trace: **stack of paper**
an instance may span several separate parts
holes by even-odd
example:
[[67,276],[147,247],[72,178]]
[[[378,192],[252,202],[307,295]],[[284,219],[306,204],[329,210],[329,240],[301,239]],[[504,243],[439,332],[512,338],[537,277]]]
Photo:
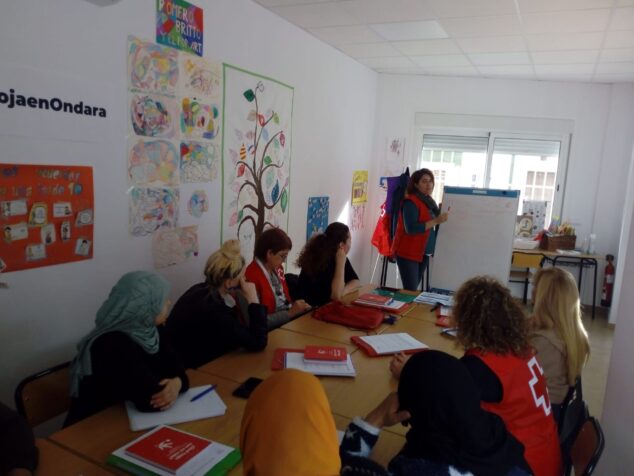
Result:
[[434,305],[439,304],[445,306],[453,306],[453,296],[450,295],[431,292],[423,292],[415,298],[415,303]]
[[285,357],[285,368],[293,368],[317,375],[330,376],[337,376],[356,377],[356,371],[353,365],[350,355],[346,355],[346,360],[341,363],[325,361],[324,362],[308,361],[304,360],[304,354],[300,352],[286,352]]

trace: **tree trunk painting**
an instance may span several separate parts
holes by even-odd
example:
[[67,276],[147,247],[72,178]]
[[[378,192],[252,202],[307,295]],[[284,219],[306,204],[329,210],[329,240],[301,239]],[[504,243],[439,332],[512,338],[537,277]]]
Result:
[[244,258],[251,259],[255,241],[266,228],[273,227],[287,228],[289,199],[289,186],[293,89],[276,81],[225,65],[224,74],[225,96],[225,121],[223,141],[223,227],[222,240],[239,238]]

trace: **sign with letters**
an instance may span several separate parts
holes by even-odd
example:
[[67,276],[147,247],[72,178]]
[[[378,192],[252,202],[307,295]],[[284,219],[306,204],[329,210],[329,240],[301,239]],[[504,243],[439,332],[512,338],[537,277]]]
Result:
[[203,9],[195,6],[183,0],[157,0],[156,37],[157,43],[172,47],[190,53],[200,56],[203,56]]

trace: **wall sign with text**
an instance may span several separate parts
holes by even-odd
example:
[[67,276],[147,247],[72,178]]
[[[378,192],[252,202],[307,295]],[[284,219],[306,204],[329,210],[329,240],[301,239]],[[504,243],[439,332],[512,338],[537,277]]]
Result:
[[156,39],[157,43],[172,47],[184,51],[201,56],[203,55],[203,9],[195,6],[183,0],[157,0],[156,33]]

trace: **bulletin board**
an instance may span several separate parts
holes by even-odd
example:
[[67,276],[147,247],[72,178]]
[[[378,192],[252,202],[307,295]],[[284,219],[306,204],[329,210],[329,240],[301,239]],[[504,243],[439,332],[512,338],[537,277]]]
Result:
[[32,165],[0,163],[0,225],[2,229],[2,235],[0,239],[0,272],[9,272],[69,262],[91,259],[93,255],[94,204],[92,167],[51,165]]

